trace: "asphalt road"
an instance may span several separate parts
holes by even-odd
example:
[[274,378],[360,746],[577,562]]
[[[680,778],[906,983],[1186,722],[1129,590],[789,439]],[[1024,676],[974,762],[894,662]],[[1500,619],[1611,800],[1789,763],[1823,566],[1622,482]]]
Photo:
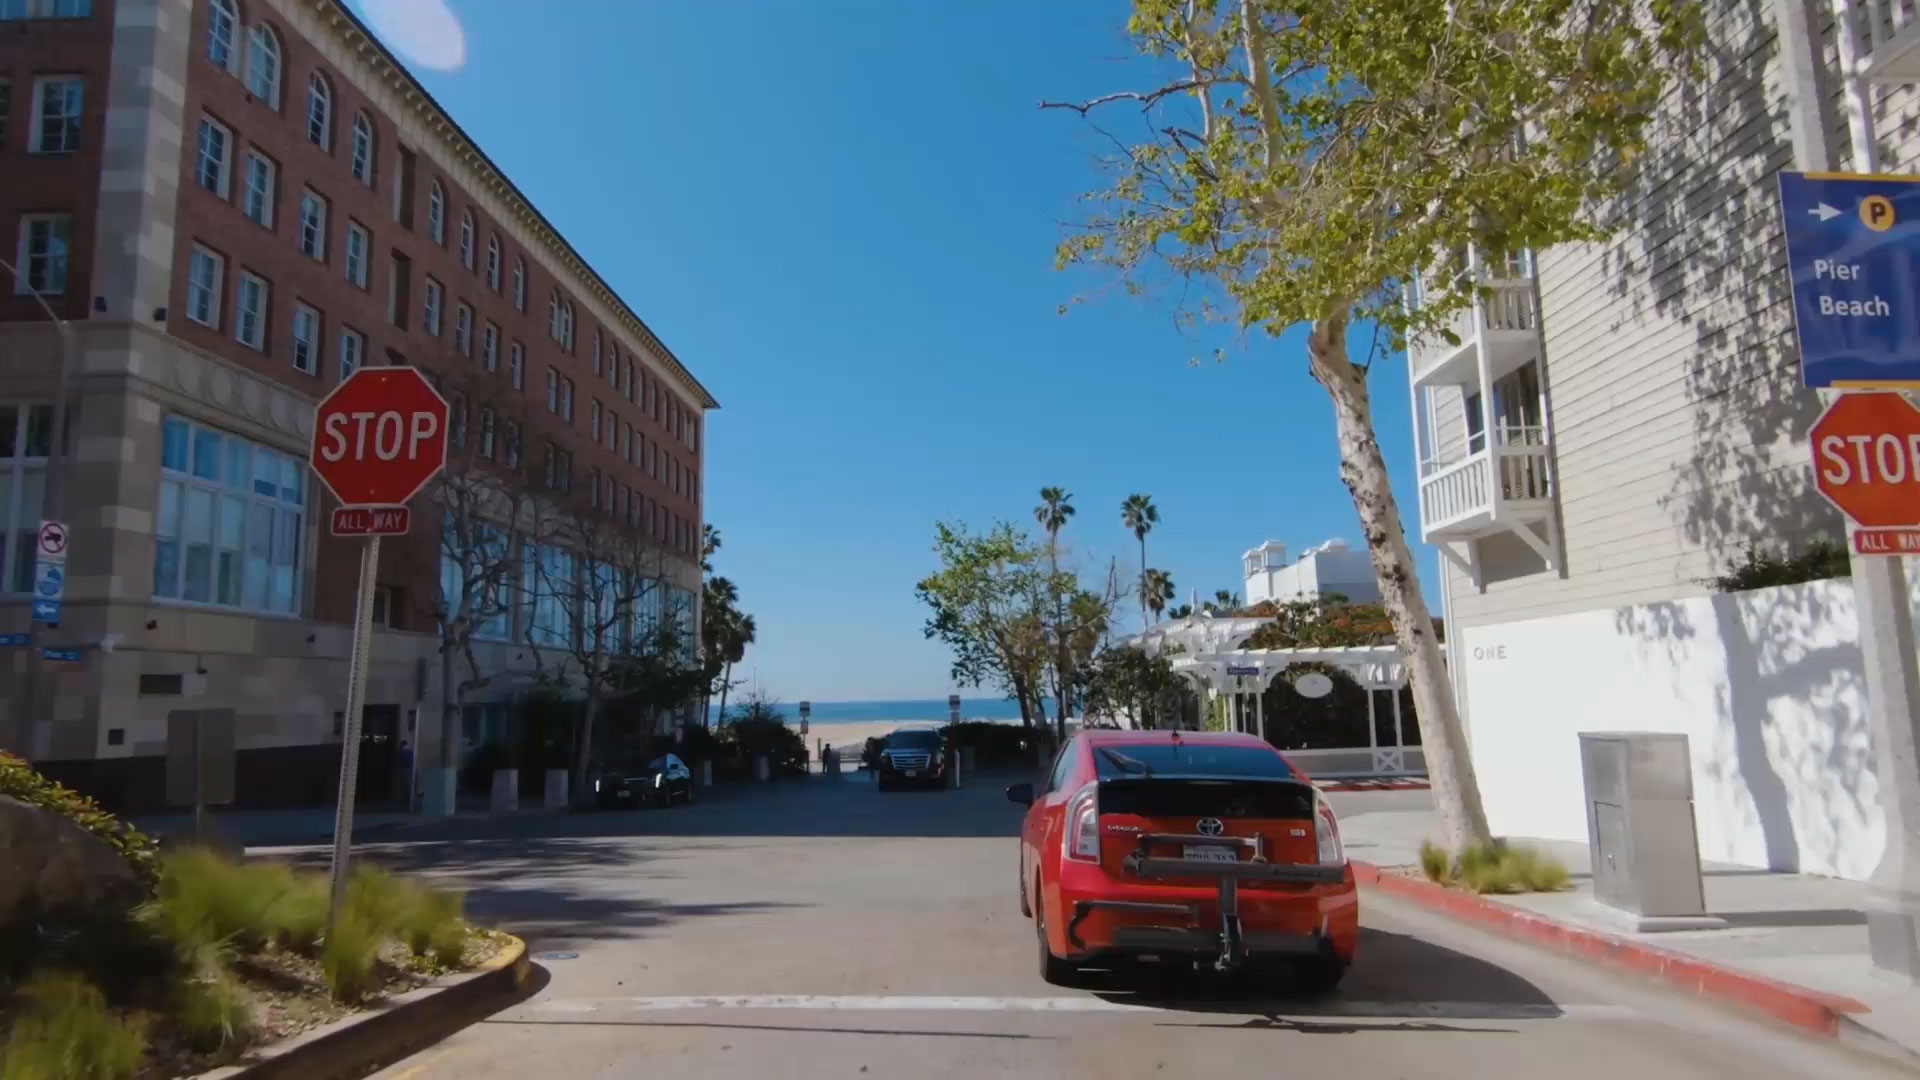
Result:
[[[1059,990],[1038,979],[1031,923],[1019,914],[1014,891],[1019,810],[990,782],[958,792],[879,794],[864,782],[815,779],[719,794],[689,808],[459,826],[360,849],[371,859],[444,877],[470,889],[469,909],[526,937],[549,981],[532,997],[377,1075],[388,1080],[511,1080],[632,1076],[809,1080],[818,1077],[1133,1077],[1267,1075],[1404,1078],[1551,1075],[1557,1080],[1907,1076],[1833,1045],[1804,1039],[1367,894],[1359,962],[1332,999],[1256,1000],[1214,981]],[[1335,795],[1338,809],[1390,808],[1420,794]]]

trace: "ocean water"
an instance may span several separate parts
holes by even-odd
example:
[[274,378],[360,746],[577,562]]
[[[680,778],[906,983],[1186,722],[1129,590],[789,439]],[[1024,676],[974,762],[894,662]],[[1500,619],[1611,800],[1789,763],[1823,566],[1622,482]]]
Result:
[[[945,722],[949,716],[947,700],[937,699],[894,701],[832,702],[811,701],[810,720],[814,723],[860,723]],[[1004,699],[978,699],[962,698],[960,711],[963,719],[1018,723],[1020,716],[1017,702]],[[799,716],[797,701],[782,701],[778,707],[790,724],[798,724]]]

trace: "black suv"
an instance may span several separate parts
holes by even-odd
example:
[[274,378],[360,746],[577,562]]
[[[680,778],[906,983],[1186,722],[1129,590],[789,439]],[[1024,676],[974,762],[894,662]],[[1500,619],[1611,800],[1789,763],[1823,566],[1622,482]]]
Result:
[[878,787],[882,792],[904,787],[921,787],[940,788],[946,785],[946,744],[939,730],[925,728],[903,728],[888,734],[879,752]]

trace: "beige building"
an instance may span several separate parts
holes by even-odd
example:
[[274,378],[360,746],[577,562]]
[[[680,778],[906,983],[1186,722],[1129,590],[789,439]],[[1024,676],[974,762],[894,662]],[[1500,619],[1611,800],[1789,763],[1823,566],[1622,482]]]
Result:
[[[252,806],[330,804],[335,793],[358,547],[325,535],[329,500],[304,465],[316,400],[361,364],[415,364],[455,387],[457,454],[532,478],[555,497],[609,518],[662,553],[663,583],[651,607],[696,627],[706,411],[717,405],[703,386],[339,0],[34,0],[1,7],[0,64],[0,217],[13,284],[0,306],[0,634],[28,630],[32,534],[41,516],[60,384],[63,333],[71,338],[65,513],[72,537],[59,625],[39,628],[36,648],[0,648],[0,734],[48,772],[125,809],[161,806],[167,713],[183,707],[232,707],[239,723],[238,802]],[[386,547],[380,570],[361,797],[379,802],[408,796],[402,744],[439,745],[442,561],[432,504],[416,500],[414,536]],[[475,652],[491,684],[473,694],[464,743],[488,736],[488,704],[512,692],[534,667],[533,642],[557,643],[552,589],[518,572],[506,584],[512,608],[487,621]]]

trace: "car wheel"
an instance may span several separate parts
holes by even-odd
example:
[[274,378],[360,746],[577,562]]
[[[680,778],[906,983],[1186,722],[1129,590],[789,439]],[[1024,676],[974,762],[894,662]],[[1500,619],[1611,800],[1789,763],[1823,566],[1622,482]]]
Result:
[[1048,939],[1043,906],[1036,881],[1031,902],[1036,930],[1039,974],[1050,986],[1073,987],[1078,985],[1078,969],[1068,961],[1053,954]]
[[1310,995],[1327,995],[1335,992],[1347,971],[1349,965],[1335,958],[1322,956],[1298,961],[1293,967],[1291,984],[1297,991]]
[[877,783],[878,790],[883,793],[890,792],[893,786],[884,775],[878,778]]

